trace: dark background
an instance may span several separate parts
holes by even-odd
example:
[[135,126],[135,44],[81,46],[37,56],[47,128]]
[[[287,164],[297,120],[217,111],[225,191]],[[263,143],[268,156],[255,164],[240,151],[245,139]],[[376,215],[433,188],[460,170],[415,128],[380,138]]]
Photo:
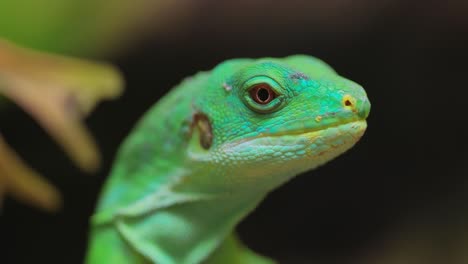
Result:
[[245,0],[227,7],[215,1],[203,1],[186,26],[158,35],[149,37],[109,60],[121,69],[127,81],[126,93],[118,100],[101,104],[86,121],[103,151],[104,165],[97,175],[86,175],[77,169],[42,129],[26,114],[14,106],[0,112],[2,134],[27,162],[58,186],[64,196],[64,208],[56,214],[49,214],[10,199],[5,200],[0,224],[1,258],[8,263],[81,263],[85,252],[89,218],[118,146],[142,113],[183,78],[201,70],[209,70],[222,60],[238,57],[279,57],[301,53],[316,56],[328,62],[342,75],[364,85],[372,104],[368,130],[362,140],[349,152],[321,168],[299,176],[271,194],[238,228],[241,238],[254,250],[277,259],[282,263],[468,263],[464,247],[468,245],[468,144],[466,139],[468,132],[468,5],[461,1],[444,2],[418,1],[383,1],[377,3],[362,0],[315,6],[304,1],[276,4],[249,5]]

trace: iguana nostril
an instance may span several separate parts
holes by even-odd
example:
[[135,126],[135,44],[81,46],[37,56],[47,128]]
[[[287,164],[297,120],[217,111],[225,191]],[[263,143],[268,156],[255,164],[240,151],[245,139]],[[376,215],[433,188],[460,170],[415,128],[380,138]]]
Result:
[[344,107],[354,112],[356,112],[356,99],[350,95],[346,95],[342,97],[342,102],[344,106]]
[[369,114],[370,109],[370,105],[369,100],[365,98],[358,100],[354,97],[348,94],[344,95],[342,99],[342,103],[344,108],[355,113],[360,117],[366,119]]

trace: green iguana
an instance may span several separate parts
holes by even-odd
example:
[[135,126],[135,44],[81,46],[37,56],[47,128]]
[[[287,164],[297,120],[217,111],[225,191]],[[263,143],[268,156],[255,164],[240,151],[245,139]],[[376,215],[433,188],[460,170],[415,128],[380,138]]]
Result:
[[296,175],[315,168],[336,157],[352,147],[364,133],[370,105],[365,92],[361,86],[340,76],[328,65],[315,57],[296,55],[284,58],[234,59],[223,62],[211,71],[199,73],[185,80],[172,90],[151,108],[122,145],[91,222],[92,227],[86,263],[133,263],[186,264],[199,263],[246,264],[275,263],[268,258],[255,254],[237,240],[233,232],[236,225],[265,198],[268,193]]

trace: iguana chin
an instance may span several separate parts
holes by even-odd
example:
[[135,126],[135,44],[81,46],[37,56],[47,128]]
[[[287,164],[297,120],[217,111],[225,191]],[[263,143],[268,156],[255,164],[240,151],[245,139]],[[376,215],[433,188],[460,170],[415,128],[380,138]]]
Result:
[[238,241],[233,233],[236,224],[258,205],[269,192],[298,174],[313,169],[338,156],[353,146],[364,133],[371,105],[362,86],[340,76],[329,66],[317,58],[304,55],[296,55],[284,58],[234,59],[223,62],[211,71],[199,73],[186,79],[155,104],[137,125],[121,147],[91,222],[92,227],[86,263],[147,263],[170,264],[200,263],[245,264],[274,263],[274,261],[254,253]]

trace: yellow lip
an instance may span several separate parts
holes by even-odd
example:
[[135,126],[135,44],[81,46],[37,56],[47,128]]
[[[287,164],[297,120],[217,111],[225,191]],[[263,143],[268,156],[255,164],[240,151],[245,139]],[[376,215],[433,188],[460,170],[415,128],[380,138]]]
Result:
[[362,136],[365,131],[367,127],[367,122],[364,120],[360,120],[341,124],[336,126],[332,126],[324,128],[324,129],[307,132],[299,133],[303,136],[308,138],[312,141],[319,137],[326,137],[328,136],[335,137],[340,135],[346,133],[350,135],[354,138],[358,138]]

